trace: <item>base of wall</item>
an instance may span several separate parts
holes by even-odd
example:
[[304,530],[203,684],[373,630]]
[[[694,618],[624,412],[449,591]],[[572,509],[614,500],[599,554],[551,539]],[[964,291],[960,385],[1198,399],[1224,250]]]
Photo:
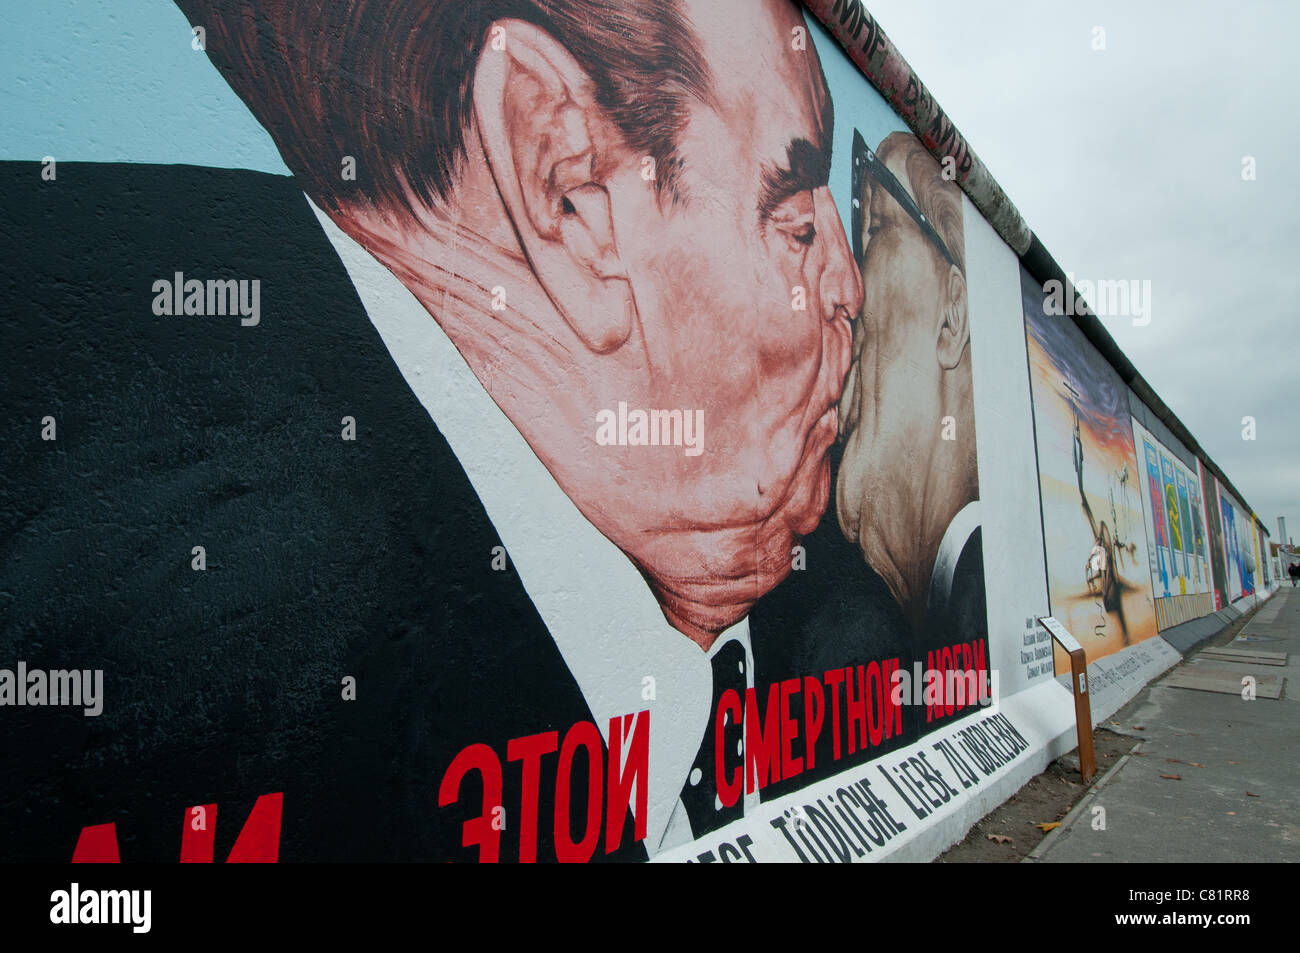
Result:
[[[1045,769],[1055,759],[1078,748],[1068,674],[1047,685],[1022,693],[1026,706],[1019,705],[1020,695],[1004,703],[1004,710],[1016,711],[1017,723],[1042,719],[1035,736],[1043,741],[1012,770],[994,780],[987,789],[889,855],[888,859],[928,862],[965,837],[971,827]],[[1176,626],[1160,634],[1089,665],[1089,683],[1093,693],[1090,705],[1094,726],[1108,720],[1153,681],[1254,607],[1251,597],[1247,597],[1228,607]],[[1262,603],[1276,590],[1260,591],[1257,600]],[[1034,697],[1036,692],[1050,687],[1054,694]],[[966,808],[977,809],[972,817]]]
[[1166,630],[1193,619],[1199,618],[1213,611],[1214,599],[1213,592],[1184,594],[1155,598],[1155,605],[1157,628],[1163,634]]
[[963,840],[972,827],[1044,771],[1056,759],[1077,747],[1077,734],[1074,717],[1074,702],[1069,690],[1052,681],[1013,696],[1000,707],[1017,726],[1028,726],[1021,731],[1031,740],[1032,748],[977,794],[955,805],[949,813],[935,819],[934,823],[918,831],[915,836],[882,859],[891,862],[931,862],[945,851]]
[[[758,861],[763,862],[929,862],[963,839],[974,825],[1047,768],[1052,761],[1077,747],[1074,705],[1067,675],[1023,691],[924,737],[912,745],[785,797],[763,802],[745,818],[691,844],[657,855],[654,862]],[[1088,665],[1093,726],[1110,718],[1156,678],[1254,606],[1238,604],[1185,623]],[[1259,593],[1261,603],[1272,591]]]
[[1075,744],[1073,701],[1068,691],[1048,681],[936,731],[909,746],[797,792],[762,804],[745,818],[691,844],[655,856],[654,862],[703,862],[753,859],[762,862],[846,862],[897,861],[928,862],[964,837],[970,828]]
[[[1094,726],[1108,719],[1136,696],[1146,685],[1182,660],[1182,654],[1160,636],[1154,636],[1089,664],[1090,710]],[[1064,690],[1069,691],[1069,674],[1057,678]]]

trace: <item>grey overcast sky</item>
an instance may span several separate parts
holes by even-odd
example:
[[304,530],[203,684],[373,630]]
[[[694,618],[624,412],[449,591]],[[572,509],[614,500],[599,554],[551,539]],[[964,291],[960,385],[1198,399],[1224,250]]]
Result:
[[[1132,318],[1104,317],[1106,326],[1133,363],[1226,473],[1277,541],[1276,516],[1286,516],[1289,536],[1300,539],[1300,194],[1294,167],[1300,156],[1300,79],[1295,75],[1300,2],[1127,0],[865,0],[867,6],[1063,268],[1080,279],[1148,279],[1153,283],[1149,326],[1135,328]],[[1256,420],[1256,441],[1243,440],[1243,416]],[[1257,179],[1243,181],[1243,158],[1255,158]],[[1092,49],[1096,26],[1105,29],[1105,51]]]

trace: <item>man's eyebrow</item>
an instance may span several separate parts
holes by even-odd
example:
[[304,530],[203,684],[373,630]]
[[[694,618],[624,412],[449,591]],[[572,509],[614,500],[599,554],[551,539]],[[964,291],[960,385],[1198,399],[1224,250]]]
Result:
[[791,197],[805,191],[810,191],[828,184],[831,162],[831,152],[829,146],[829,135],[825,135],[826,144],[819,146],[802,137],[793,139],[787,147],[787,161],[784,167],[763,166],[762,182],[758,206],[760,222],[768,222],[779,206]]

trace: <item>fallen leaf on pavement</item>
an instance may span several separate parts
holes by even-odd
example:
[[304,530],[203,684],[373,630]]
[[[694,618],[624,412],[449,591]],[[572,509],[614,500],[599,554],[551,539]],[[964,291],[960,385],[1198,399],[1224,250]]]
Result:
[[1181,775],[1175,774],[1161,774],[1160,778],[1164,779],[1177,780],[1182,780]]
[[1143,731],[1145,730],[1144,726],[1141,726],[1136,725],[1132,726],[1133,730],[1139,731]]
[[1246,794],[1251,797],[1260,797],[1260,795],[1247,791]]
[[1045,833],[1049,832],[1052,830],[1061,826],[1061,822],[1057,821],[1052,822],[1042,822],[1035,825],[1036,826]]
[[1204,768],[1205,766],[1204,764],[1195,762],[1190,762],[1189,765],[1194,766],[1200,768]]
[[1005,844],[1014,843],[1013,839],[1009,836],[996,834],[987,835],[987,839],[996,843]]
[[1230,811],[1225,813],[1229,816],[1235,816],[1237,812],[1233,811]]

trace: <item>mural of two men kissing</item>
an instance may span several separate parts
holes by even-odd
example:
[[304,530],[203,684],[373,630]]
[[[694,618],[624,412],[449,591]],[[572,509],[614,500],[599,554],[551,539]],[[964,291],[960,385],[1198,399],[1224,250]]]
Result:
[[[82,737],[34,720],[21,743],[6,740],[5,772],[41,806],[21,820],[7,807],[3,831],[23,858],[63,859],[83,826],[113,820],[124,861],[174,858],[174,813],[216,800],[238,818],[260,793],[283,792],[281,860],[642,860],[747,818],[761,802],[912,741],[975,703],[894,701],[893,672],[988,669],[962,194],[913,135],[836,136],[835,96],[890,114],[866,83],[830,89],[802,7],[790,0],[177,0],[226,81],[270,135],[294,178],[184,167],[105,166],[52,193],[77,242],[105,234],[102,314],[32,334],[32,390],[57,401],[57,381],[75,379],[78,340],[103,355],[93,415],[143,421],[128,447],[69,445],[67,466],[22,456],[4,503],[33,498],[3,589],[40,585],[44,596],[9,606],[3,641],[33,659],[51,634],[105,669],[120,698]],[[107,316],[148,312],[147,280],[174,274],[260,278],[263,316],[256,329],[153,316],[116,340]],[[18,217],[46,215],[16,173],[4,180]],[[183,559],[192,541],[204,541],[215,568],[198,582]],[[836,207],[830,174],[851,164],[851,207]],[[105,534],[88,550],[73,540],[92,524]],[[338,439],[342,416],[355,420],[356,440]],[[237,833],[218,829],[218,854]]]

